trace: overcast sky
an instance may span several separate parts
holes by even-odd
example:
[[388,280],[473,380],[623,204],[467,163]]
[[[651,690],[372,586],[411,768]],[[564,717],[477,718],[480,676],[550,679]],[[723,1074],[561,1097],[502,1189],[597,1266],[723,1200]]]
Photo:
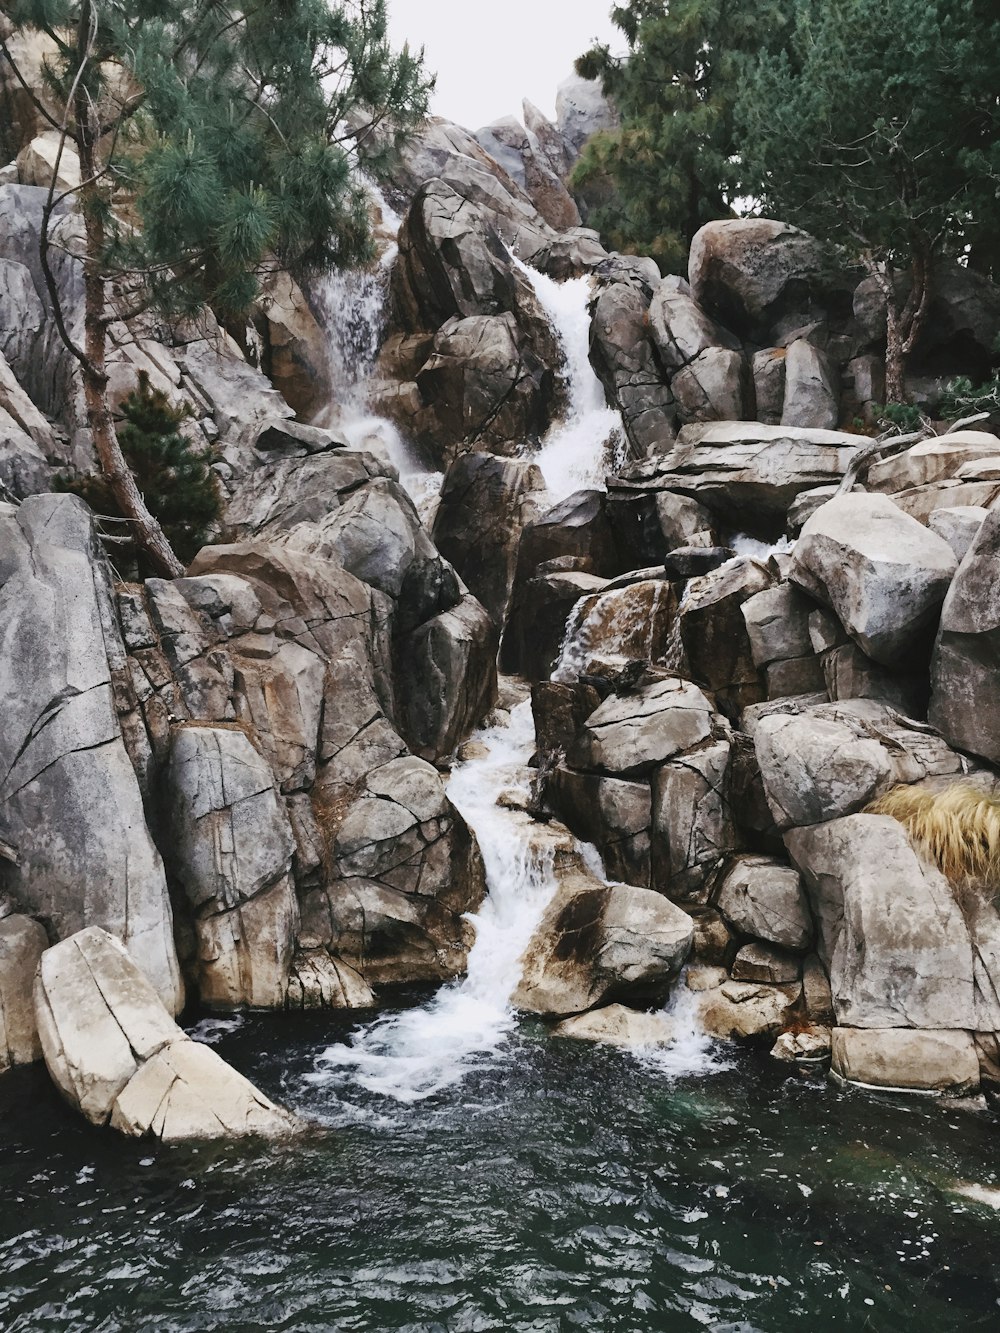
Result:
[[474,130],[507,114],[521,118],[521,98],[532,100],[546,115],[553,116],[557,85],[572,72],[573,63],[596,36],[616,46],[624,41],[608,18],[614,0],[507,0],[491,5],[479,0],[388,0],[390,23],[395,43],[425,48],[427,66],[439,76],[432,111]]

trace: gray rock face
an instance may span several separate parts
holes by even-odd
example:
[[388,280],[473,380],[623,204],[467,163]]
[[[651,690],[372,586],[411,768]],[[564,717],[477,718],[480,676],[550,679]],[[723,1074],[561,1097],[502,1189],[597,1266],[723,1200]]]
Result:
[[598,847],[609,879],[641,887],[650,887],[650,848],[651,796],[648,784],[576,772],[560,764],[552,774],[546,786],[546,801],[560,819],[579,839],[593,842]]
[[605,1000],[662,1002],[688,956],[694,931],[690,917],[659,894],[643,888],[604,885],[580,868],[562,875],[558,889],[522,959],[522,978],[512,1000],[519,1009],[545,1014],[573,1014],[589,1009]]
[[472,453],[460,455],[446,474],[433,530],[434,542],[441,554],[449,560],[475,597],[486,607],[498,627],[504,626],[513,584],[521,534],[526,525],[539,517],[544,480],[537,465]]
[[607,581],[594,575],[573,570],[549,572],[541,570],[518,586],[502,643],[501,664],[506,673],[522,675],[533,681],[546,679],[558,660],[568,621],[581,597],[599,594],[607,585]]
[[783,527],[790,505],[802,492],[817,488],[842,476],[858,447],[858,437],[837,432],[753,423],[728,422],[684,427],[674,448],[625,468],[620,477],[631,486],[690,496],[739,531],[775,530]]
[[995,575],[1000,548],[1000,513],[992,511],[984,521],[962,563],[945,600],[931,667],[932,694],[929,719],[952,744],[995,762],[1000,761],[1000,709],[996,690],[997,672],[1000,661],[1000,582]]
[[669,385],[677,404],[679,420],[683,423],[742,420],[752,416],[749,404],[750,384],[746,362],[741,352],[721,347],[712,347],[699,354],[694,360],[673,375]]
[[930,514],[927,527],[950,545],[960,565],[971,547],[989,512],[986,508],[975,506],[959,506],[938,509]]
[[932,627],[957,567],[953,551],[941,538],[901,511],[887,497],[852,493],[827,502],[807,521],[797,542],[790,569],[790,578],[819,600],[831,606],[852,639],[871,659],[888,666],[902,664]]
[[926,486],[954,478],[965,465],[996,458],[1000,451],[1000,439],[985,431],[965,430],[939,437],[933,437],[917,442],[905,451],[872,464],[867,477],[868,489],[886,494],[894,494],[918,487]]
[[843,1026],[878,1028],[976,1029],[978,1025],[972,949],[969,933],[949,885],[939,871],[917,857],[901,824],[882,816],[855,815],[787,833],[785,839],[792,861],[804,877],[817,930],[817,951],[829,973],[837,1021]]
[[586,79],[573,74],[559,85],[556,101],[557,122],[559,131],[578,153],[589,138],[595,133],[616,128],[620,123],[620,117],[615,107],[604,95],[599,81]]
[[721,740],[682,755],[660,767],[652,778],[653,803],[652,886],[672,899],[686,903],[706,903],[725,860],[739,844],[729,795],[728,776],[731,748],[729,740]]
[[813,926],[801,878],[797,871],[774,858],[763,856],[742,856],[725,877],[717,903],[719,909],[729,923],[742,934],[792,950],[804,950],[810,946],[813,936]]
[[435,760],[448,756],[488,712],[496,698],[497,631],[486,611],[474,597],[466,594],[458,604],[425,622],[412,632],[399,647],[399,726],[412,751],[425,759]]
[[796,339],[788,346],[785,361],[785,386],[781,419],[781,425],[834,430],[839,425],[839,385],[836,367],[826,354],[804,339]]
[[693,298],[688,284],[678,277],[666,277],[656,286],[649,308],[649,328],[663,364],[668,370],[677,371],[690,364],[704,353],[715,347],[731,351],[740,351],[739,341],[708,317]]
[[286,809],[275,786],[272,771],[243,730],[185,726],[174,731],[170,764],[166,776],[170,815],[170,856],[173,873],[193,909],[198,940],[198,982],[202,1001],[213,1007],[283,1007],[299,917],[291,871],[294,840]]
[[496,452],[513,451],[527,440],[542,438],[549,424],[555,396],[555,377],[551,367],[560,364],[557,355],[542,361],[522,338],[513,314],[479,315],[447,321],[435,337],[433,353],[416,377],[425,411],[409,424],[440,466],[448,458],[449,449],[466,442]]
[[874,701],[854,700],[834,704],[806,705],[801,711],[765,716],[749,723],[768,802],[778,829],[810,825],[855,813],[892,786],[933,777],[960,776],[969,765],[934,732],[897,715],[889,706]]
[[748,557],[728,562],[723,567],[689,582],[679,613],[680,635],[692,676],[714,694],[718,707],[730,717],[735,717],[746,707],[761,701],[765,696],[764,684],[753,659],[751,643],[742,609],[744,604],[770,587],[771,576],[763,565]]
[[9,870],[8,885],[23,905],[49,921],[56,938],[64,938],[88,924],[100,925],[125,940],[169,1009],[180,1009],[182,993],[163,866],[146,825],[139,785],[124,743],[115,701],[125,672],[125,653],[116,624],[108,572],[85,505],[73,496],[29,497],[17,511],[0,516],[0,614],[5,630],[0,663],[7,709],[0,749],[5,780],[0,788],[0,818],[5,839],[16,849],[19,864]]
[[647,772],[678,754],[686,752],[713,738],[717,723],[711,704],[703,692],[691,683],[672,677],[657,680],[626,696],[609,698],[587,720],[569,757],[574,767],[621,776],[630,776]]
[[594,310],[591,334],[591,361],[608,397],[621,411],[626,432],[638,455],[643,457],[654,445],[663,448],[675,437],[676,411],[673,395],[649,335],[647,315],[649,303],[642,290],[629,283],[618,282],[609,286],[600,294]]
[[[694,298],[708,314],[741,336],[752,335],[763,339],[784,316],[807,314],[818,306],[825,312],[843,284],[830,279],[830,266],[819,243],[807,234],[782,222],[763,219],[717,221],[707,224],[693,238],[689,259],[689,280]],[[851,304],[846,290],[842,291],[842,304]]]
[[801,985],[792,984],[782,986],[730,980],[722,969],[718,969],[712,985],[707,985],[697,993],[697,1009],[699,1026],[704,1033],[722,1040],[774,1038],[786,1027],[801,996]]
[[[547,223],[560,232],[580,225],[581,219],[579,210],[558,172],[550,162],[547,152],[535,134],[512,117],[506,117],[478,131],[475,138],[505,169],[524,190]],[[559,132],[549,125],[557,137]]]
[[37,921],[19,914],[12,914],[0,919],[0,1073],[13,1066],[31,1063],[43,1058],[32,1001],[32,986],[41,955],[48,948],[49,942],[44,927]]
[[272,1103],[209,1048],[191,1041],[174,1023],[147,980],[118,941],[98,928],[86,928],[43,954],[34,991],[34,1003],[42,1049],[49,1072],[63,1097],[94,1125],[110,1125],[128,1136],[150,1135],[164,1141],[287,1134],[296,1127],[295,1118]]

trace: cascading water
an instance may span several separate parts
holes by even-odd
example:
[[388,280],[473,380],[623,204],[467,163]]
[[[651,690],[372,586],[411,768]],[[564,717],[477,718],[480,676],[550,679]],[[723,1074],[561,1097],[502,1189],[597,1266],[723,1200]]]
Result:
[[614,452],[623,442],[621,413],[607,405],[604,390],[589,361],[591,281],[586,275],[560,283],[516,259],[512,260],[528,280],[556,332],[564,353],[569,403],[567,417],[550,430],[535,459],[542,472],[550,495],[555,503],[580,489],[604,489],[606,472],[618,462]]
[[336,429],[352,449],[369,451],[388,460],[395,468],[423,519],[427,517],[440,488],[442,474],[427,472],[394,424],[371,410],[372,373],[386,331],[390,274],[399,250],[396,241],[401,221],[375,183],[366,178],[365,185],[382,220],[376,234],[382,250],[378,261],[372,268],[330,272],[314,292],[327,333],[331,383],[336,386],[336,397],[315,424]]
[[321,1058],[317,1078],[343,1088],[351,1082],[404,1103],[421,1100],[459,1081],[465,1074],[497,1058],[516,1021],[509,1000],[520,978],[520,959],[556,887],[552,866],[551,841],[545,838],[545,825],[538,826],[538,839],[532,838],[528,818],[496,803],[502,790],[527,792],[531,771],[528,767],[535,741],[530,701],[514,708],[507,723],[479,733],[475,739],[488,748],[488,755],[456,766],[448,787],[450,798],[477,835],[485,864],[488,895],[475,919],[476,936],[465,979],[443,987],[429,1004],[382,1018],[355,1035],[350,1044],[330,1047]]

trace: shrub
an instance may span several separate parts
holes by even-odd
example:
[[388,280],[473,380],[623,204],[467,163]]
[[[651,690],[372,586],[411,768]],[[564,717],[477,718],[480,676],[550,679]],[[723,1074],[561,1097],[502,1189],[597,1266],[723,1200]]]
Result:
[[940,407],[942,418],[952,421],[985,412],[990,413],[1000,412],[1000,372],[996,372],[993,379],[975,387],[969,377],[960,377],[950,381],[942,398]]
[[[157,519],[182,562],[189,562],[205,542],[209,532],[220,516],[221,502],[218,483],[211,469],[211,451],[199,449],[180,432],[190,412],[173,407],[164,392],[151,387],[147,375],[140,371],[138,388],[126,398],[121,407],[123,422],[117,431],[124,458],[133,472],[150,511]],[[115,517],[123,517],[106,479],[98,473],[76,482],[61,478],[61,486],[83,497],[97,513]]]
[[938,867],[953,886],[960,889],[972,886],[995,892],[1000,885],[1000,800],[969,783],[955,783],[937,792],[911,786],[897,786],[867,807],[867,813],[891,816],[902,824],[917,847]]

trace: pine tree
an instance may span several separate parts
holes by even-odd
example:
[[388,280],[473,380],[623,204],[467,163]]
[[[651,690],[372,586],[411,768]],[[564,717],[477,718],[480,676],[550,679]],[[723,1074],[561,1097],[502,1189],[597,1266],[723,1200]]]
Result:
[[744,78],[736,114],[745,177],[764,211],[795,223],[840,247],[876,278],[887,305],[887,399],[905,402],[905,366],[926,322],[931,297],[934,265],[942,254],[960,255],[972,242],[983,243],[985,229],[996,238],[997,183],[1000,178],[1000,118],[994,76],[1000,54],[1000,19],[974,0],[795,0],[792,9],[794,24],[786,52],[764,54]]
[[[123,456],[108,402],[107,350],[109,325],[149,309],[189,316],[208,304],[224,319],[245,312],[255,298],[268,265],[284,267],[299,275],[368,257],[370,246],[367,199],[352,170],[353,132],[387,122],[400,132],[426,112],[428,88],[420,55],[390,50],[384,0],[258,0],[238,9],[218,0],[14,0],[7,13],[14,25],[46,33],[59,53],[49,73],[49,101],[62,109],[55,118],[37,98],[36,111],[79,154],[82,182],[76,195],[83,219],[84,337],[79,344],[67,326],[49,264],[51,222],[66,199],[51,189],[42,229],[41,260],[60,335],[81,368],[89,424],[104,477],[158,572],[175,577],[183,568],[151,513]],[[19,75],[6,43],[0,53]]]
[[[186,563],[202,548],[221,511],[219,486],[211,469],[211,450],[196,448],[181,430],[189,413],[172,405],[164,392],[151,388],[147,374],[139,372],[139,386],[121,403],[120,412],[123,422],[116,431],[122,452],[152,515],[156,518],[177,556]],[[100,474],[77,481],[62,479],[61,486],[82,496],[98,514],[122,517],[116,498],[105,478]]]
[[607,184],[606,201],[592,212],[591,220],[615,248],[652,255],[666,272],[683,268],[693,234],[706,222],[730,216],[739,190],[739,166],[732,114],[744,61],[764,47],[781,45],[784,7],[769,0],[632,0],[612,10],[612,18],[629,45],[627,56],[614,56],[607,45],[595,46],[576,63],[581,76],[600,79],[622,115],[621,129],[596,135],[587,146],[572,179],[583,190]]

